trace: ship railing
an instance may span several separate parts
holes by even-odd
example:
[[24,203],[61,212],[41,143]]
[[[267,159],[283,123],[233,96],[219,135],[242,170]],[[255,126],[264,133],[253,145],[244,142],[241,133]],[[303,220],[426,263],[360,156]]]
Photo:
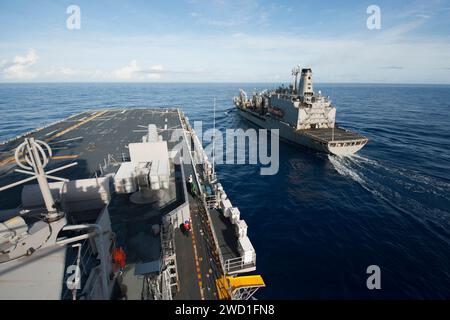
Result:
[[[222,254],[219,246],[219,242],[216,234],[210,223],[211,219],[211,214],[210,216],[209,208],[207,204],[204,196],[205,194],[203,188],[199,188],[200,196],[200,200],[202,203],[205,210],[207,223],[208,227],[208,231],[211,235],[214,242],[214,246],[218,252],[218,256],[221,268],[224,269],[224,262]],[[191,146],[188,142],[189,141],[187,137],[186,132],[187,130],[191,135],[193,130],[190,126],[189,122],[186,119],[182,111],[178,108],[178,114],[180,122],[184,130],[183,131],[184,137],[189,149],[191,152],[189,153],[192,163],[193,170],[194,172],[195,180],[198,186],[201,186],[199,179],[199,174],[196,167],[196,164],[193,159],[192,153]]]
[[242,257],[232,258],[225,261],[225,273],[228,274],[243,272],[244,270],[253,269],[256,267],[256,253],[253,253],[252,259],[251,262],[244,262],[244,257]]
[[160,272],[161,276],[161,289],[162,299],[167,300],[167,299],[172,300],[172,291],[174,287],[177,289],[179,282],[178,274],[176,264],[176,250],[174,238],[173,224],[171,223],[167,225],[162,224],[161,233],[161,248],[162,246],[161,259],[162,263]]
[[[204,192],[203,188],[199,188],[200,194],[201,195],[199,201],[201,201],[205,210],[208,229],[207,230],[215,244],[215,247],[218,252],[218,259],[224,273],[227,274],[237,273],[255,270],[256,266],[256,254],[254,251],[251,262],[244,262],[244,257],[240,257],[229,259],[224,262],[223,256],[220,249],[218,239],[216,234],[210,223],[211,219],[209,209],[216,205],[216,200],[215,196],[209,196]],[[190,154],[196,182],[199,186],[201,185],[199,179],[200,175],[197,169],[198,164],[194,161],[196,153],[202,154],[203,149],[197,150],[191,150],[192,149],[188,142],[188,147],[190,149]],[[185,130],[192,134],[193,131],[189,123],[185,118],[181,118],[182,113],[179,110],[180,121]],[[189,141],[185,132],[186,143]]]
[[161,230],[161,244],[164,258],[170,257],[175,254],[174,240],[174,236],[172,228],[172,224],[166,226],[165,227],[163,223]]
[[98,266],[93,269],[92,269],[90,274],[87,280],[82,294],[85,294],[86,299],[90,300],[94,300],[101,299],[103,296],[101,282],[101,266]]
[[162,277],[161,282],[162,280],[162,299],[165,300],[172,300],[172,294],[171,277],[168,269],[167,268],[164,272],[163,270],[161,277]]
[[[80,289],[87,284],[87,279],[92,269],[93,268],[89,268],[95,263],[92,262],[94,255],[93,249],[87,239],[82,242],[72,245],[73,248],[78,248],[78,253],[71,264],[71,265],[76,266],[78,274],[77,273],[78,278],[74,281],[78,281]],[[76,288],[71,290],[67,288],[63,295],[62,299],[68,299],[71,292],[72,294],[72,299],[75,300],[77,299],[77,292],[79,289]]]
[[211,195],[213,196],[207,196],[206,195],[205,200],[209,209],[212,209],[216,207],[217,205],[217,199],[215,195]]

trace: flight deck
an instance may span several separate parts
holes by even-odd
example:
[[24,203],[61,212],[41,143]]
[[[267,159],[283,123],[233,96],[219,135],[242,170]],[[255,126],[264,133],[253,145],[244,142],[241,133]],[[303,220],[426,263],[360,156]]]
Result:
[[[235,215],[236,210],[223,195],[222,186],[218,190],[215,173],[213,181],[209,163],[195,163],[199,153],[204,154],[202,146],[191,142],[196,136],[184,114],[178,109],[108,109],[87,111],[25,134],[0,145],[0,186],[10,184],[17,180],[27,178],[24,174],[16,172],[14,149],[27,138],[33,137],[50,145],[52,152],[47,171],[76,162],[77,165],[64,170],[64,178],[71,180],[108,178],[112,189],[108,210],[115,246],[125,251],[127,263],[121,274],[120,288],[122,293],[114,298],[141,299],[164,298],[173,299],[216,299],[223,296],[223,288],[218,287],[225,277],[255,270],[255,253],[246,235],[246,224],[244,232],[238,227],[239,217]],[[155,130],[155,143],[166,142],[170,161],[166,185],[158,189],[148,200],[142,192],[136,196],[119,191],[115,178],[122,167],[133,162],[132,144],[140,145],[150,135],[151,125]],[[0,200],[1,208],[21,207],[22,185],[3,191]],[[165,283],[170,292],[160,297],[149,294],[155,291],[148,275],[156,276],[162,273],[166,274]],[[192,177],[198,193],[193,195],[186,186],[188,177]],[[182,231],[182,225],[187,216],[191,226],[190,232]],[[181,143],[190,154],[184,154],[176,149]],[[232,298],[232,292],[228,292],[228,298]],[[174,138],[174,131],[179,134]]]

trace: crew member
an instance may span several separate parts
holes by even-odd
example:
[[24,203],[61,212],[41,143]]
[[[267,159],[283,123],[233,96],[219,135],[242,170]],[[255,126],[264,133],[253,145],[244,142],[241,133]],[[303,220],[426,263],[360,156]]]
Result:
[[116,270],[118,269],[121,271],[125,268],[126,264],[126,255],[122,247],[114,248],[112,256],[114,265],[115,265]]
[[188,232],[190,231],[191,227],[190,221],[188,220],[186,220],[183,225],[185,231]]
[[194,196],[196,195],[196,186],[193,180],[193,178],[191,174],[188,179],[188,183],[187,183],[188,185],[189,191],[193,197]]

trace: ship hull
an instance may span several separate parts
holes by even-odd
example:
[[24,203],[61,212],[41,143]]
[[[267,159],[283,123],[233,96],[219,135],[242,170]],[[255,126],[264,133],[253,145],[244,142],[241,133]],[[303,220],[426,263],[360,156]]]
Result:
[[[264,129],[279,129],[279,138],[298,145],[316,150],[322,152],[342,156],[352,155],[362,149],[369,139],[341,128],[330,129],[310,130],[295,130],[288,124],[269,117],[264,117],[253,112],[241,109],[242,108],[237,107],[238,113],[244,118],[250,122]],[[335,133],[339,137],[335,138]]]

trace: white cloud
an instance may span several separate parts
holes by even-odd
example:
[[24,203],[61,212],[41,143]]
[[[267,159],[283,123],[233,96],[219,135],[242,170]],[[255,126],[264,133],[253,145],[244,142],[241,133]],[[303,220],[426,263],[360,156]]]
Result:
[[158,64],[159,65],[154,65],[148,68],[141,68],[136,60],[132,60],[127,66],[123,67],[112,72],[112,80],[133,80],[140,81],[148,79],[160,79],[163,72],[163,66]]
[[[316,81],[327,82],[401,82],[450,83],[450,75],[447,68],[450,60],[450,43],[447,36],[437,35],[425,36],[414,32],[432,20],[425,17],[408,16],[399,23],[376,32],[367,31],[364,27],[359,33],[330,37],[320,37],[286,31],[282,33],[253,33],[246,30],[232,30],[218,34],[181,33],[155,34],[150,33],[143,36],[106,36],[94,46],[91,38],[63,46],[51,43],[52,47],[47,47],[45,51],[49,55],[39,58],[39,81],[134,81],[138,82],[153,81],[175,81],[179,82],[202,81],[250,81],[289,81],[291,67],[298,64],[313,67]],[[30,53],[22,57],[18,57],[0,65],[0,72],[13,65],[28,66],[21,69],[28,70],[37,60],[37,54]],[[64,64],[70,61],[70,67],[53,64],[59,62]],[[80,59],[80,55],[90,57],[90,59]],[[151,57],[153,64],[146,62]],[[423,73],[423,69],[431,71]]]
[[220,29],[233,29],[247,27],[269,27],[269,18],[270,12],[277,9],[277,6],[273,5],[266,7],[260,5],[259,1],[253,0],[246,1],[238,0],[234,1],[224,0],[216,0],[198,4],[194,4],[193,8],[197,10],[191,12],[190,16],[195,20],[197,24]]
[[60,71],[61,73],[62,74],[67,76],[76,75],[78,72],[77,71],[71,68],[63,67],[63,69],[62,67]]
[[59,68],[53,68],[45,73],[46,76],[61,76],[65,77],[77,75],[81,74],[81,72],[77,70],[75,70],[69,67],[63,67]]
[[29,80],[34,78],[39,74],[30,68],[38,61],[38,56],[36,50],[30,49],[25,56],[21,56],[17,55],[10,64],[6,61],[2,62],[0,73],[4,79],[9,80]]
[[75,69],[68,67],[54,67],[42,74],[46,79],[53,80],[69,80],[82,81],[87,79],[97,81],[139,81],[147,79],[158,79],[163,69],[161,65],[156,65],[146,69],[141,68],[136,60],[132,60],[130,63],[123,67],[112,70],[88,69]]
[[37,62],[38,58],[38,56],[35,49],[30,49],[27,54],[26,56],[16,56],[14,59],[14,63],[17,64],[26,65],[30,64],[31,65]]
[[126,65],[117,69],[94,69],[84,68],[75,69],[71,67],[64,66],[60,67],[56,66],[50,66],[45,70],[40,69],[39,71],[33,69],[39,58],[35,49],[30,49],[28,53],[22,56],[18,55],[11,60],[0,60],[0,80],[9,81],[27,81],[32,79],[42,81],[84,81],[88,80],[93,81],[137,81],[156,80],[161,79],[163,73],[167,73],[161,64],[156,64],[149,67],[141,67],[136,59],[132,60]]
[[140,71],[140,67],[138,65],[136,60],[132,60],[127,66],[121,68],[114,71],[113,74],[116,78],[124,80],[130,80]]
[[153,71],[163,71],[163,69],[162,65],[155,65],[151,67],[150,70]]

